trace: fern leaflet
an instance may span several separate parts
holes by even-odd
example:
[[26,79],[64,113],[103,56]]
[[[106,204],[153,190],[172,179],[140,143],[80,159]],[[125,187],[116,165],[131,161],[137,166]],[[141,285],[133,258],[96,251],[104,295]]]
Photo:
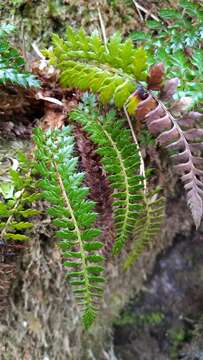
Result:
[[69,274],[70,280],[75,296],[82,308],[83,312],[83,322],[87,329],[95,319],[98,302],[98,298],[102,296],[103,288],[99,284],[103,282],[104,278],[100,275],[103,270],[102,262],[105,259],[95,251],[101,248],[104,244],[94,239],[100,234],[100,230],[93,226],[96,216],[93,210],[95,203],[86,199],[89,192],[89,188],[82,186],[85,174],[76,172],[78,160],[73,154],[74,139],[71,133],[71,129],[68,125],[61,130],[49,130],[45,133],[40,129],[35,129],[34,138],[37,148],[35,155],[37,161],[35,165],[36,169],[44,178],[39,181],[39,185],[43,191],[43,197],[53,206],[48,209],[48,213],[54,218],[53,224],[60,228],[56,234],[60,239],[59,246],[62,250],[65,260],[64,265],[73,269]]
[[139,200],[142,198],[141,190],[143,186],[142,183],[142,178],[136,174],[139,168],[139,155],[135,144],[132,143],[130,130],[123,127],[123,122],[115,119],[115,113],[111,112],[104,117],[100,116],[95,110],[89,109],[89,113],[83,109],[79,108],[70,114],[70,118],[75,121],[79,122],[83,125],[85,130],[90,134],[92,141],[98,145],[97,153],[101,156],[101,160],[105,170],[109,176],[110,181],[114,192],[114,200],[113,204],[114,208],[114,217],[116,230],[117,234],[115,243],[113,249],[114,254],[119,253],[132,231],[137,217],[142,207]]
[[61,72],[61,81],[62,85],[76,87],[85,90],[91,90],[92,92],[100,94],[100,99],[104,104],[113,98],[116,105],[121,108],[131,94],[135,91],[136,80],[146,80],[146,75],[147,65],[146,61],[147,57],[145,50],[142,48],[134,48],[132,41],[128,40],[122,43],[119,33],[114,34],[109,40],[106,47],[104,45],[99,35],[93,32],[90,37],[85,33],[83,29],[77,30],[68,27],[66,35],[66,40],[61,39],[58,35],[54,34],[53,39],[54,50],[45,50],[44,54],[50,58],[52,64],[57,66]]

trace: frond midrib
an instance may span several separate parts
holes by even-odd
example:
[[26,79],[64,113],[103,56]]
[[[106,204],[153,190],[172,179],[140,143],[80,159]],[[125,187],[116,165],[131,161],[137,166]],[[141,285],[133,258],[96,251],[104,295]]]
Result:
[[56,171],[58,182],[61,189],[62,194],[65,204],[69,211],[74,225],[78,240],[81,251],[81,258],[82,262],[81,265],[84,275],[85,282],[86,296],[86,300],[88,301],[88,305],[90,305],[91,301],[90,285],[87,270],[85,251],[83,244],[83,242],[81,236],[80,227],[79,229],[78,223],[74,214],[74,210],[73,210],[69,199],[64,186],[63,181],[59,172],[57,164],[54,161],[54,166]]
[[129,74],[125,72],[120,68],[119,69],[114,67],[110,66],[110,64],[102,63],[100,63],[94,60],[90,62],[88,58],[88,62],[82,61],[82,59],[76,59],[78,58],[72,59],[74,58],[69,58],[69,59],[61,61],[58,66],[60,68],[62,68],[62,73],[65,71],[64,66],[66,62],[75,62],[76,66],[75,64],[76,67],[78,63],[79,64],[85,66],[88,68],[97,68],[99,72],[101,69],[110,73],[114,73],[115,75],[120,77],[123,81],[125,78],[125,82],[128,81],[136,85],[136,81],[135,77],[134,77]]

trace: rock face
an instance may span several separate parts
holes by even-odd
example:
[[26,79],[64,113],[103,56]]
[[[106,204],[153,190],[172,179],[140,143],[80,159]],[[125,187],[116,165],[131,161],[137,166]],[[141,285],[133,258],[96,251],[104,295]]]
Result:
[[174,244],[164,255],[160,256],[156,264],[150,279],[146,284],[144,289],[136,298],[132,299],[121,315],[120,322],[118,321],[115,327],[114,337],[116,353],[123,360],[127,360],[134,359],[139,360],[194,359],[202,359],[203,349],[203,319],[202,315],[203,311],[203,270],[202,266],[203,246],[203,235],[201,231],[199,233],[191,234],[187,239],[181,236],[177,236]]

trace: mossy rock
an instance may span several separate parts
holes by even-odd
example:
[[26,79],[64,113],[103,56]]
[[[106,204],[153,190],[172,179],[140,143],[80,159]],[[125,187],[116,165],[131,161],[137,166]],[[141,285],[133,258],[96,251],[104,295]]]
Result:
[[[9,22],[15,23],[20,32],[20,40],[24,40],[27,50],[29,50],[29,44],[33,41],[37,42],[41,46],[49,44],[51,35],[54,31],[62,35],[68,25],[79,27],[81,26],[90,31],[97,29],[100,31],[97,2],[94,0],[33,0],[5,0],[0,6],[0,10],[1,22]],[[131,32],[143,28],[143,23],[132,1],[126,0],[98,0],[99,6],[101,12],[107,35],[108,36],[115,31],[119,31],[123,35],[127,35]],[[149,10],[157,14],[160,6],[156,5],[156,0],[153,4],[145,2],[142,4]],[[161,6],[166,6],[167,2],[163,1]]]

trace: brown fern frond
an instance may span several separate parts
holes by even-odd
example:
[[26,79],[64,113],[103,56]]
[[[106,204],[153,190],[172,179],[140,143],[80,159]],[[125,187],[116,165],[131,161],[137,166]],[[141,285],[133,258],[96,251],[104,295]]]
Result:
[[180,174],[187,196],[187,202],[191,210],[194,221],[197,229],[199,226],[201,221],[203,210],[203,204],[202,200],[203,194],[203,183],[199,180],[203,175],[203,170],[201,170],[203,163],[203,158],[199,157],[196,152],[202,149],[202,144],[201,140],[203,135],[203,129],[197,129],[195,128],[183,130],[177,120],[170,113],[162,102],[149,92],[142,93],[138,88],[134,95],[138,97],[140,102],[136,111],[136,118],[139,120],[144,120],[149,130],[157,139],[157,143],[169,150],[170,156],[173,161],[176,172]]
[[105,244],[101,251],[106,254],[110,254],[114,241],[115,234],[113,224],[112,199],[112,192],[110,184],[108,179],[102,167],[100,160],[100,156],[96,152],[96,146],[90,139],[88,134],[83,130],[81,125],[77,124],[74,127],[74,134],[76,139],[77,149],[79,153],[80,157],[81,170],[85,171],[86,174],[85,179],[85,183],[91,190],[90,195],[90,199],[96,202],[96,206],[95,210],[98,214],[97,222],[94,224],[102,230],[99,240]]

